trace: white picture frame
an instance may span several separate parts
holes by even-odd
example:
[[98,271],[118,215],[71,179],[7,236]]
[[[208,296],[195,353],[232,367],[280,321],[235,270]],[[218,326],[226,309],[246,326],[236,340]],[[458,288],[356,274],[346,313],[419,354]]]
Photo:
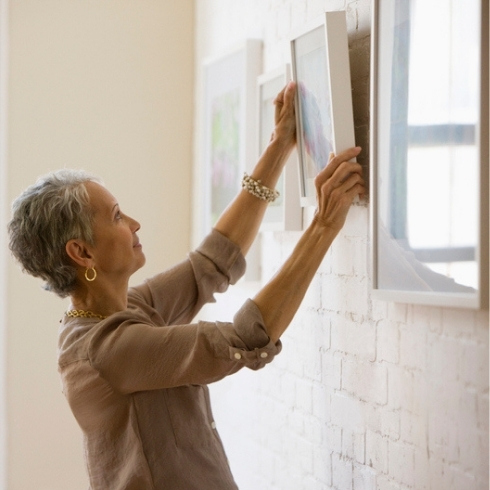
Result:
[[[373,8],[371,67],[370,216],[370,255],[373,298],[386,301],[447,307],[488,308],[489,218],[488,181],[489,122],[488,99],[488,1],[480,0],[438,2],[430,0],[412,0],[404,5],[388,0],[374,0]],[[437,36],[429,35],[426,30],[436,10],[440,28]]]
[[[261,231],[302,231],[302,211],[300,200],[299,176],[297,158],[297,151],[293,150],[285,166],[276,188],[280,195],[275,201],[269,204],[261,226]],[[258,133],[257,142],[257,156],[261,156],[269,143],[274,126],[274,118],[275,110],[274,99],[291,79],[290,64],[286,64],[259,76],[257,82]]]
[[[257,78],[262,72],[262,41],[258,39],[247,39],[216,56],[205,59],[202,68],[203,83],[202,90],[202,139],[198,181],[201,187],[199,193],[201,201],[197,207],[198,232],[197,242],[209,232],[222,212],[241,189],[241,182],[244,172],[251,173],[257,159],[256,152],[257,143],[256,118]],[[245,277],[245,281],[258,281],[260,277],[260,248],[257,240],[247,254],[247,271]]]
[[291,62],[293,78],[297,84],[296,110],[298,134],[297,140],[300,174],[300,193],[302,206],[314,206],[316,202],[314,179],[317,174],[327,163],[331,152],[337,153],[355,146],[355,140],[348,41],[345,11],[327,12],[319,19],[291,39]]
[[241,188],[241,181],[244,172],[252,170],[256,160],[256,118],[255,114],[256,94],[256,81],[262,70],[262,40],[248,39],[220,55],[205,60],[203,64],[203,97],[204,101],[203,120],[203,160],[202,169],[203,173],[204,197],[202,223],[205,234],[214,225],[217,218]]

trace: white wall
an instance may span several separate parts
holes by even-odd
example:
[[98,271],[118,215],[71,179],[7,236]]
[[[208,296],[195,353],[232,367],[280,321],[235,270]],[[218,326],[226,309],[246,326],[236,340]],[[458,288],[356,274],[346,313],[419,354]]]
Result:
[[[147,257],[147,265],[135,279],[151,274],[185,257],[190,243],[190,203],[194,61],[193,56],[194,6],[192,0],[173,2],[156,2],[152,0],[81,2],[77,0],[15,0],[9,6],[8,151],[6,163],[1,172],[2,210],[39,175],[61,167],[83,168],[101,176],[127,213],[139,220],[142,226],[139,234]],[[88,485],[83,462],[80,432],[62,395],[56,364],[57,330],[66,302],[42,290],[39,281],[23,274],[10,258],[6,274],[1,276],[7,288],[0,297],[2,328],[0,351],[6,350],[5,390],[7,395],[8,457],[6,462],[8,490],[69,490],[86,489]],[[0,440],[7,433],[2,425]],[[2,236],[2,251],[7,246]]]
[[7,192],[6,151],[6,144],[7,136],[6,129],[7,99],[6,95],[7,81],[7,44],[8,40],[7,31],[7,19],[8,13],[6,0],[0,0],[0,489],[6,488],[7,437],[6,400],[6,343],[7,307],[6,303],[7,279],[7,268],[6,229],[8,216],[5,197]]
[[[368,207],[363,205],[352,207],[345,227],[323,263],[294,322],[283,338],[284,352],[269,366],[258,373],[242,372],[212,387],[216,420],[241,490],[273,490],[368,489],[391,490],[423,489],[446,490],[488,489],[488,312],[406,305],[374,301],[369,295],[368,244]],[[196,98],[201,102],[200,75],[201,62],[246,38],[261,38],[264,42],[264,73],[289,60],[289,37],[295,32],[325,10],[347,9],[357,140],[368,154],[370,0],[252,0],[231,2],[224,0],[199,0],[196,4]],[[300,234],[275,232],[263,236],[263,256],[264,278],[270,277],[294,246]],[[250,291],[240,289],[220,301],[223,318],[229,315]],[[197,125],[196,142],[197,148],[201,129]]]

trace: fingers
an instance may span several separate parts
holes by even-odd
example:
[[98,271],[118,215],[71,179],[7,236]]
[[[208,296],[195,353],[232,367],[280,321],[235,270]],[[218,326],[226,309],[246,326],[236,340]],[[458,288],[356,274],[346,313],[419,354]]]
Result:
[[296,91],[296,83],[292,81],[291,81],[286,85],[284,93],[284,104],[287,106],[291,106],[291,108],[294,104],[294,100]]
[[328,163],[326,166],[319,174],[323,178],[327,179],[331,177],[342,163],[353,159],[360,153],[361,149],[360,147],[354,147],[339,153],[338,155],[330,154],[330,158]]
[[[348,175],[342,182],[334,182],[334,177],[321,184],[315,182],[317,189],[317,196],[318,200],[316,214],[317,220],[330,228],[336,229],[337,231],[341,229],[345,221],[348,211],[354,200],[357,196],[364,194],[365,190],[364,180],[359,172],[355,172]],[[352,162],[348,162],[354,165],[359,165]]]
[[273,101],[275,105],[281,105],[292,101],[294,98],[295,93],[296,89],[296,83],[293,81],[289,81],[285,86],[279,93]]
[[317,195],[320,200],[321,195],[329,195],[335,190],[342,194],[353,188],[357,188],[356,194],[363,194],[365,184],[362,173],[362,168],[357,162],[349,161],[359,154],[360,147],[352,148],[340,153],[336,156],[331,152],[328,165],[315,177],[315,186],[317,190]]
[[351,161],[353,158],[359,154],[361,148],[355,147],[340,153],[336,156],[331,153],[329,162],[325,168],[317,174],[315,180],[316,184],[320,186],[324,183],[330,181],[333,187],[338,187],[352,173],[357,173],[362,175],[362,168],[358,163]]
[[360,147],[355,147],[342,152],[335,156],[331,153],[328,165],[315,177],[315,184],[317,195],[317,206],[316,217],[317,221],[337,230],[340,230],[345,221],[349,208],[356,196],[361,195],[365,193],[365,184],[362,173],[362,168],[357,162],[349,161],[356,157],[360,151]]
[[287,86],[286,85],[276,97],[274,100],[275,114],[275,123],[276,125],[281,118],[281,117],[284,105],[284,97]]
[[282,105],[284,102],[284,95],[287,88],[287,84],[278,94],[275,98],[273,102],[275,106]]
[[280,120],[282,116],[284,111],[294,111],[294,100],[296,89],[296,85],[294,81],[290,81],[279,93],[274,100],[275,110],[275,118],[276,124]]
[[359,190],[363,193],[365,183],[362,174],[362,168],[357,162],[342,162],[335,172],[331,177],[326,179],[322,178],[320,174],[315,178],[315,186],[317,190],[317,195],[320,200],[322,195],[329,196],[334,190],[341,194],[347,192],[352,188],[357,186],[358,184],[363,188]]
[[348,193],[355,189],[355,194],[356,195],[363,191],[365,183],[361,173],[356,172],[352,172],[343,180],[342,180],[338,186],[340,192]]
[[274,101],[275,107],[275,124],[271,139],[281,141],[288,147],[293,148],[296,143],[296,128],[295,105],[295,100],[296,84],[293,82],[289,82],[277,96]]

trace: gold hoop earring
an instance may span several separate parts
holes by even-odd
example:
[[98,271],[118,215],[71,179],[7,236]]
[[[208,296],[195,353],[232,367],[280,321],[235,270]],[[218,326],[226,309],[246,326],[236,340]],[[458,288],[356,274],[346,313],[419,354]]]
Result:
[[[85,279],[89,282],[91,282],[95,280],[97,276],[97,273],[94,267],[89,268],[91,269],[87,268],[86,267],[85,275]],[[91,277],[88,276],[88,273],[90,269],[93,273],[93,276]]]

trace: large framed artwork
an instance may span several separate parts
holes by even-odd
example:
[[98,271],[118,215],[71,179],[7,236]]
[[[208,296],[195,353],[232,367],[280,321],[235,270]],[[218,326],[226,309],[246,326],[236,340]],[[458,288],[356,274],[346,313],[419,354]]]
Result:
[[327,12],[319,20],[291,39],[291,58],[293,77],[297,84],[297,105],[298,149],[301,183],[300,181],[301,202],[303,206],[316,205],[314,178],[327,163],[331,152],[337,153],[355,145],[354,127],[348,42],[345,11]]
[[204,61],[204,72],[203,155],[204,189],[203,217],[202,221],[206,233],[214,224],[221,213],[236,195],[241,187],[241,180],[245,171],[250,171],[256,160],[256,89],[257,77],[261,74],[262,52],[262,42],[258,40],[248,40],[220,56]]
[[[216,57],[207,59],[203,64],[203,91],[201,164],[198,170],[200,186],[199,193],[202,200],[197,209],[199,227],[198,238],[202,238],[216,222],[220,215],[241,189],[241,182],[244,172],[251,173],[257,159],[256,150],[257,131],[256,126],[257,79],[262,71],[262,40],[249,39]],[[258,280],[260,276],[260,251],[256,242],[247,255],[247,271],[245,279],[251,281]]]
[[[261,227],[262,231],[272,230],[287,231],[296,231],[302,229],[302,211],[300,203],[300,197],[297,158],[297,153],[295,149],[288,160],[276,188],[280,194],[276,200],[268,205]],[[289,63],[259,76],[257,81],[258,105],[258,136],[257,140],[258,146],[257,152],[258,156],[262,154],[268,145],[274,126],[275,107],[274,100],[277,95],[285,86],[291,78]]]
[[[489,210],[488,142],[489,138],[488,89],[488,0],[445,0],[375,0],[373,13],[371,85],[371,203],[371,252],[373,297],[389,301],[455,307],[488,308]],[[437,31],[433,31],[433,20],[437,18]]]

